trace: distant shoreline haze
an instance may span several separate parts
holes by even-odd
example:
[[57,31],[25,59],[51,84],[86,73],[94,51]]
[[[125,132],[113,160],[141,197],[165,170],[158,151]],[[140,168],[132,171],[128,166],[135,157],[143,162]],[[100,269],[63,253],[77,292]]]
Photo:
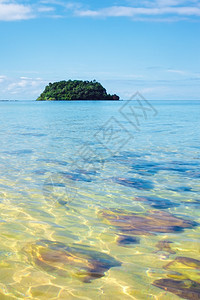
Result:
[[69,101],[86,100],[118,100],[120,99],[118,95],[114,94],[112,95],[107,93],[106,89],[98,82],[95,80],[91,81],[73,80],[74,81],[70,80],[66,81],[65,80],[57,82],[51,83],[50,83],[46,86],[44,90],[41,94],[36,100],[39,101],[64,101],[71,100]]

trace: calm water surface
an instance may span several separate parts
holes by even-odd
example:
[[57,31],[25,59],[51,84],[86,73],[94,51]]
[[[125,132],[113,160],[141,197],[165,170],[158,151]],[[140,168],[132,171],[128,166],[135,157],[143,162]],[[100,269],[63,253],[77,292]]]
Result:
[[151,102],[152,107],[145,103],[143,108],[136,102],[132,102],[123,108],[124,102],[0,102],[0,139],[1,143],[0,156],[0,299],[158,299],[200,299],[200,243],[199,238],[200,224],[200,145],[200,102],[194,101],[172,102]]

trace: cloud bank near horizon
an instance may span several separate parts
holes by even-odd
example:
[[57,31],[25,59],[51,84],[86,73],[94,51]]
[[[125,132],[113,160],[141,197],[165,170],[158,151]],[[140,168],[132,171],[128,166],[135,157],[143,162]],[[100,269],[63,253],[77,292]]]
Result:
[[12,21],[27,20],[35,18],[47,17],[51,18],[60,17],[69,17],[106,18],[112,17],[115,18],[124,17],[129,18],[134,21],[177,21],[186,20],[191,21],[200,17],[200,3],[196,0],[165,0],[143,1],[136,1],[130,0],[124,1],[122,0],[120,5],[112,5],[105,7],[93,7],[88,3],[83,3],[74,1],[72,2],[68,2],[53,0],[45,0],[37,2],[29,1],[0,0],[0,21]]

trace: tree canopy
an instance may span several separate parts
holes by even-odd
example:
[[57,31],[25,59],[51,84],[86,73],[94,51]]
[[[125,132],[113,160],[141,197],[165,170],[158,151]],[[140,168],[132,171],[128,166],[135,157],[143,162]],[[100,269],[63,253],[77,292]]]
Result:
[[67,81],[63,81],[52,83],[48,83],[50,84],[45,87],[45,89],[37,99],[38,100],[92,100],[119,100],[119,98],[116,94],[112,95],[107,93],[106,89],[99,83],[94,80],[94,81],[69,80]]

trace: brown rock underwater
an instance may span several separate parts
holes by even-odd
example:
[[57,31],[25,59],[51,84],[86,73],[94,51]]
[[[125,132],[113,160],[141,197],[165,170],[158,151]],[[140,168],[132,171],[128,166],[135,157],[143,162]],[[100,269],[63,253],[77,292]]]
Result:
[[200,284],[196,282],[189,280],[184,281],[180,281],[169,279],[162,279],[154,281],[153,285],[160,288],[165,290],[185,299],[192,300],[199,300],[200,298]]
[[154,281],[153,285],[160,288],[165,290],[185,299],[192,300],[200,300],[200,262],[199,260],[187,257],[177,257],[172,261],[163,267],[168,273],[166,274],[168,278],[161,279]]
[[62,243],[56,241],[44,240],[39,240],[34,243],[30,243],[22,250],[28,258],[30,263],[35,266],[39,267],[43,270],[49,273],[54,273],[61,276],[68,276],[68,272],[69,273],[80,280],[84,282],[88,283],[95,279],[100,278],[104,276],[106,271],[113,267],[118,267],[122,264],[114,258],[104,253],[97,251],[91,249],[90,247],[82,245],[74,245],[68,246]]
[[180,232],[187,228],[191,228],[198,225],[197,223],[189,220],[185,220],[181,218],[177,217],[170,213],[162,211],[152,211],[144,214],[134,213],[129,212],[124,210],[103,210],[99,212],[99,216],[108,221],[112,225],[116,227],[122,232],[126,234],[135,235],[152,235],[156,233],[163,233]]

